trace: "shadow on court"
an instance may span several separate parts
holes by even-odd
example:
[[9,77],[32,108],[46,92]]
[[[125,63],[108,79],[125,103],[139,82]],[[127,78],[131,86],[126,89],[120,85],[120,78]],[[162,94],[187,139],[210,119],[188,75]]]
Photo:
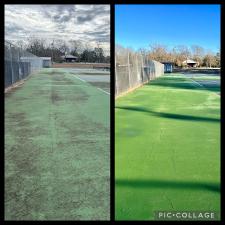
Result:
[[220,119],[215,118],[203,117],[187,115],[177,114],[170,113],[158,112],[152,111],[143,107],[125,106],[118,106],[114,108],[125,110],[129,110],[134,111],[147,113],[154,116],[162,117],[172,119],[185,120],[189,121],[204,122],[220,122]]
[[205,182],[185,181],[173,181],[153,180],[136,180],[138,179],[131,180],[121,179],[117,179],[116,181],[116,185],[123,187],[140,188],[155,188],[176,189],[181,189],[203,190],[215,192],[220,192],[220,185],[216,183]]

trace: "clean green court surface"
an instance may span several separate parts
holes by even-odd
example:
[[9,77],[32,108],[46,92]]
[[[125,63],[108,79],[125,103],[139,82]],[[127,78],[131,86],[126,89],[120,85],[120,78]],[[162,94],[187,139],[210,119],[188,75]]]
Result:
[[116,100],[115,119],[115,175],[116,179],[115,208],[116,220],[154,220],[154,212],[162,210],[182,211],[215,211],[220,212],[220,97],[218,94],[218,88],[203,87],[191,79],[178,74],[172,74],[161,77],[149,83],[129,94]]
[[65,69],[47,69],[33,75],[21,86],[6,94],[5,101],[5,220],[110,220],[110,145],[109,141],[110,108],[109,95],[77,77],[76,74],[71,74]]

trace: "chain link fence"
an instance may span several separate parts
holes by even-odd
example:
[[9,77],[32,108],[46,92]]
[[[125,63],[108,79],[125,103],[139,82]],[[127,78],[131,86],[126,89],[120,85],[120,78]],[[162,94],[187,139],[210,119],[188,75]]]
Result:
[[143,55],[139,53],[132,52],[127,50],[123,50],[116,53],[115,54],[115,95],[116,97],[137,87],[151,80],[164,74],[164,65],[156,61],[152,60],[151,60],[146,56]]
[[5,56],[4,60],[5,64],[5,88],[6,88],[19,81],[25,78],[32,73],[39,70],[43,67],[43,60],[40,58],[34,55],[33,54],[19,48],[7,41],[5,41]]

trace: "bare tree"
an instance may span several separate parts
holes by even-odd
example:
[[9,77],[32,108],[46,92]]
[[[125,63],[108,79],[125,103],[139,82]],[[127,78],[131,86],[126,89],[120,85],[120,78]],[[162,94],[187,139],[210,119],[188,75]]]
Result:
[[147,49],[143,48],[139,48],[137,52],[138,53],[145,57],[148,56],[150,57],[148,58],[152,58],[150,56],[150,53]]
[[77,56],[81,53],[84,48],[81,41],[77,40],[69,40],[70,48],[71,50],[70,51],[72,55]]
[[[216,55],[209,51],[205,53],[206,52],[204,48],[198,45],[193,45],[189,48],[188,46],[182,45],[178,45],[173,48],[174,49],[169,50],[166,45],[157,44],[154,44],[150,45],[150,51],[145,48],[140,48],[137,52],[145,56],[149,56],[150,59],[155,60],[160,62],[167,61],[172,62],[176,65],[179,66],[183,66],[183,62],[188,59],[192,59],[198,62],[199,66],[203,66],[204,65],[210,67],[220,67],[220,55],[219,51]],[[123,46],[117,44],[116,47],[117,59],[117,63],[122,62],[125,57],[126,59],[125,55],[127,55],[127,51],[133,52],[132,51],[132,49],[128,49],[123,47]]]
[[29,46],[22,40],[17,40],[15,43],[15,45],[24,50]]
[[203,47],[197,45],[193,45],[191,46],[192,52],[192,56],[194,61],[195,59],[196,63],[197,61],[200,67],[203,63],[204,52],[205,52]]
[[40,56],[45,56],[45,48],[44,43],[45,43],[43,39],[39,39],[34,37],[30,37],[29,39],[28,37],[28,43],[27,50],[35,55]]
[[183,61],[188,60],[190,58],[191,54],[191,53],[188,47],[184,45],[177,45],[179,46],[175,46],[173,49],[173,53],[175,54],[175,59],[176,63],[178,66],[182,66],[183,65]]
[[150,51],[149,55],[151,59],[162,62],[163,61],[167,61],[168,59],[168,51],[166,46],[164,45],[157,44],[153,44],[151,45],[150,46]]
[[59,39],[57,39],[54,41],[54,45],[58,47],[56,47],[63,55],[64,53],[64,55],[69,53],[69,48],[68,44],[64,41]]
[[208,51],[203,60],[204,64],[206,67],[211,67],[209,68],[213,67],[216,67],[217,62],[216,61],[216,56],[210,51]]
[[215,57],[216,63],[216,67],[220,67],[221,65],[221,63],[220,52],[217,52]]

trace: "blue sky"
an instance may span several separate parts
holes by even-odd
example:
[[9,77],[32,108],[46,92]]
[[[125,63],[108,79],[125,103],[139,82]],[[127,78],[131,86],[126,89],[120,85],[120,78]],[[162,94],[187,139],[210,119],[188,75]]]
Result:
[[115,5],[115,35],[116,43],[124,46],[125,47],[132,47],[135,49],[142,47],[147,47],[151,44],[157,43],[166,45],[171,48],[176,45],[185,45],[189,46],[194,45],[200,45],[206,49],[215,52],[219,51],[220,47],[220,5],[182,5],[184,4],[176,5],[157,5],[152,4],[148,5]]

